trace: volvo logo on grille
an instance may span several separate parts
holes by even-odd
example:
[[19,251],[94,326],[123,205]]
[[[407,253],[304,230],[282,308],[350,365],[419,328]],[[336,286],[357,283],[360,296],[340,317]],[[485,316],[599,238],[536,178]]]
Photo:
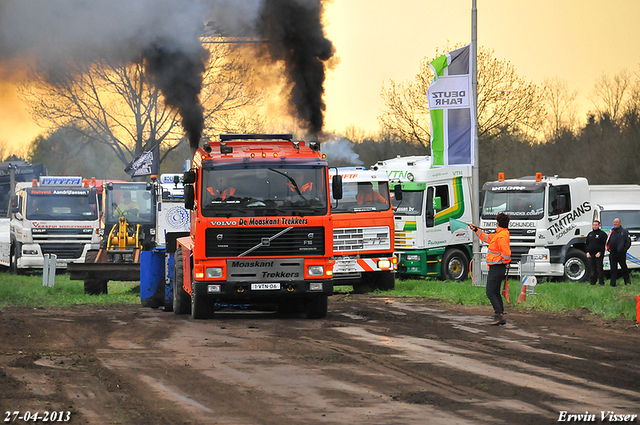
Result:
[[217,240],[220,241],[223,239],[223,234],[217,234],[216,237]]
[[261,242],[262,246],[270,246],[270,238],[261,238]]
[[308,233],[307,237],[309,238],[307,239],[313,239],[314,237],[314,233]]

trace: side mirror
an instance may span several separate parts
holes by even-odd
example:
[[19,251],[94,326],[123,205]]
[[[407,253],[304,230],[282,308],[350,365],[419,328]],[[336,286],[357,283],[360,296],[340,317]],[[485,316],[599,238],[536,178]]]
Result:
[[24,218],[20,212],[16,212],[15,215],[16,219],[20,220],[24,220],[22,219]]
[[89,196],[88,201],[89,205],[97,205],[97,189],[94,187],[89,189]]
[[394,197],[396,201],[401,201],[402,199],[402,189],[401,184],[396,184],[393,190],[394,194]]
[[11,214],[15,214],[19,212],[21,208],[20,201],[20,197],[15,195],[11,197],[10,210]]
[[185,171],[183,177],[183,183],[186,184],[191,184],[195,183],[196,179],[196,176],[194,171]]
[[337,200],[339,200],[343,198],[342,177],[341,175],[336,174],[332,179],[332,188],[333,198]]
[[567,202],[566,201],[566,196],[564,195],[558,195],[557,200],[557,206],[559,211],[565,211]]
[[427,228],[434,227],[435,220],[434,201],[434,188],[428,186],[426,196],[427,196],[426,203],[426,211],[425,222]]
[[434,208],[435,210],[439,210],[442,209],[442,201],[441,197],[434,197],[433,202]]
[[193,185],[187,183],[184,187],[184,197],[185,209],[189,210],[193,210],[194,206],[195,198],[195,193]]

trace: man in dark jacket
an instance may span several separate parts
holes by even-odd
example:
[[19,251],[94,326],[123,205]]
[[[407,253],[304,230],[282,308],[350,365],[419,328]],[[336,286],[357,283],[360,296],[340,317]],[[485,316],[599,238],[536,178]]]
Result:
[[586,254],[590,268],[590,281],[591,285],[595,285],[598,279],[600,285],[605,286],[603,267],[603,261],[605,253],[607,238],[607,234],[600,229],[600,223],[598,220],[594,220],[592,224],[592,231],[587,235],[586,242]]
[[621,222],[619,218],[615,218],[613,222],[613,228],[610,233],[607,243],[607,248],[609,251],[610,269],[611,276],[610,285],[615,288],[616,284],[617,274],[617,267],[619,263],[625,284],[630,284],[629,272],[626,263],[626,253],[631,244],[630,237],[628,231],[621,226]]

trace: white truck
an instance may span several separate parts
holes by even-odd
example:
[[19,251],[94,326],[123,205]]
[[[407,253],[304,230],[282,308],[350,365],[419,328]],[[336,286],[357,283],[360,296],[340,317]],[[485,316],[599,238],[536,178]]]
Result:
[[450,218],[468,223],[472,223],[472,166],[456,166],[432,168],[431,158],[427,156],[409,156],[380,161],[371,169],[386,172],[393,187],[399,184],[402,189],[402,200],[393,200],[395,211],[395,246],[399,257],[398,274],[405,277],[414,276],[424,276],[437,277],[446,280],[467,280],[469,273],[469,267],[472,256],[472,233],[469,228],[451,229]]
[[[592,230],[592,222],[595,216],[595,210],[591,198],[589,185],[586,178],[574,178],[544,177],[538,172],[535,176],[507,180],[501,175],[498,181],[488,182],[483,185],[484,197],[481,212],[480,227],[488,231],[494,231],[497,226],[496,215],[501,212],[510,214],[511,218],[509,229],[511,237],[512,265],[509,274],[520,275],[520,267],[523,255],[536,276],[556,276],[572,281],[583,281],[589,278],[585,250],[586,235]],[[482,251],[486,252],[486,244]]]
[[[628,230],[632,241],[631,246],[627,253],[627,265],[629,269],[640,269],[640,185],[590,185],[591,201],[595,208],[596,216],[601,222],[603,230],[608,232],[613,226],[613,221],[616,217],[620,219],[623,227]],[[604,259],[604,269],[609,271],[610,265],[608,255]]]
[[97,190],[81,177],[41,176],[38,181],[17,183],[10,204],[10,241],[3,241],[4,247],[0,250],[3,254],[8,251],[8,255],[0,256],[0,264],[9,266],[13,273],[21,274],[30,269],[43,269],[44,254],[57,254],[56,268],[66,268],[69,262],[84,262],[87,251],[99,248],[99,214]]
[[394,216],[391,205],[389,189],[389,181],[386,172],[367,170],[363,167],[348,167],[329,170],[331,180],[338,173],[342,178],[342,197],[338,200],[332,197],[331,212],[333,219],[333,258],[335,262],[333,270],[334,285],[352,285],[355,292],[363,292],[365,288],[387,290],[395,289],[395,271],[397,267],[397,259],[394,255]]

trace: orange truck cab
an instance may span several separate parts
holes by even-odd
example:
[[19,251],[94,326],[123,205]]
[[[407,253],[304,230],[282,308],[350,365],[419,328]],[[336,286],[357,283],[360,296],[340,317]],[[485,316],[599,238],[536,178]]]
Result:
[[346,168],[330,169],[331,180],[337,174],[342,177],[342,199],[332,201],[331,210],[334,228],[333,233],[334,285],[352,285],[356,293],[368,289],[390,290],[395,288],[395,274],[397,267],[397,259],[394,255],[394,216],[390,197],[388,176],[385,172],[367,170],[363,167],[350,167]]
[[218,306],[230,304],[273,304],[282,312],[304,311],[309,318],[326,317],[328,296],[333,293],[332,226],[329,197],[327,161],[317,142],[294,141],[292,135],[254,134],[220,135],[220,141],[206,143],[195,152],[191,167],[183,176],[185,207],[190,213],[190,236],[178,239],[174,262],[173,311],[177,314],[191,314],[194,319],[208,318]]

